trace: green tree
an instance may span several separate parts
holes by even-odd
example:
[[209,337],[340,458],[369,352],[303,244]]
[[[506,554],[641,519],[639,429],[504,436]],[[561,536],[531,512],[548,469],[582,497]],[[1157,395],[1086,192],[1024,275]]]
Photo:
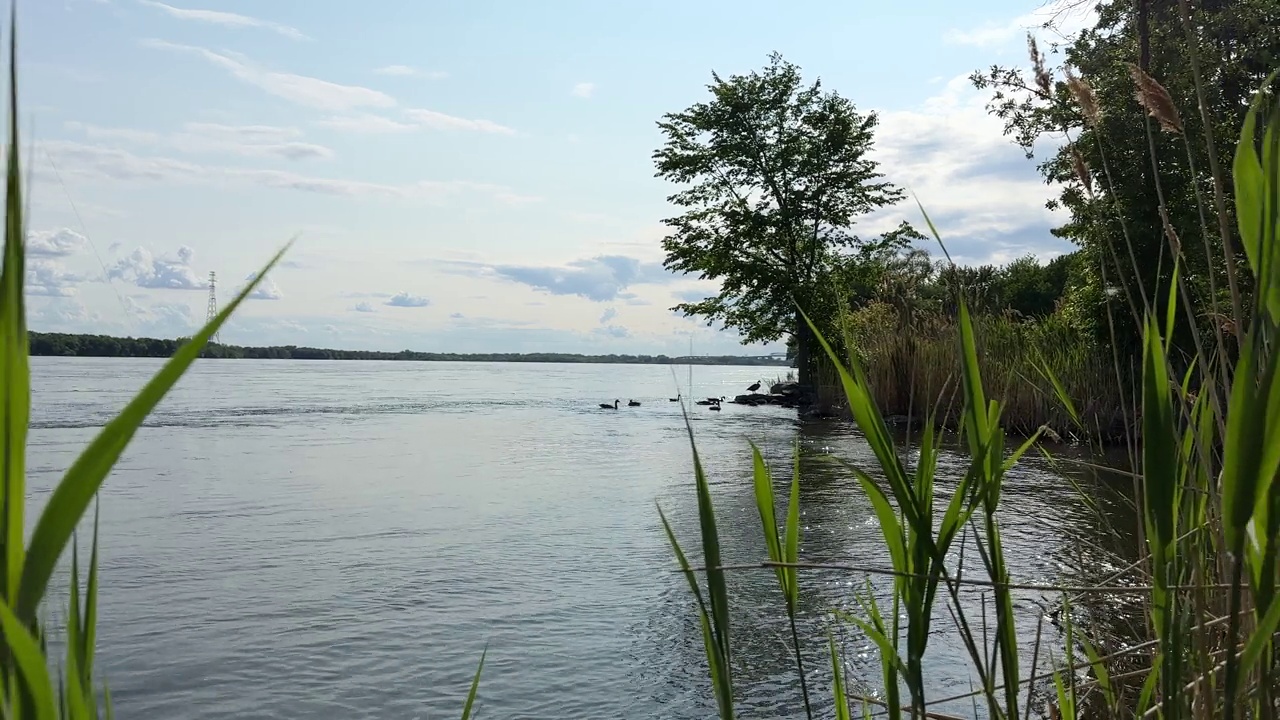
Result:
[[[764,70],[725,78],[713,73],[709,100],[665,116],[658,124],[666,141],[653,155],[658,176],[684,186],[668,200],[684,212],[664,221],[671,231],[663,242],[667,269],[720,281],[721,293],[698,302],[683,303],[672,309],[738,330],[746,343],[774,341],[787,336],[796,344],[798,376],[802,385],[811,386],[815,342],[796,306],[823,317],[837,292],[833,285],[849,258],[845,251],[863,244],[849,229],[857,217],[900,200],[902,192],[884,180],[870,156],[877,119],[874,113],[860,114],[848,99],[822,89],[819,81],[804,84],[798,67],[773,54]],[[914,232],[904,224],[895,232],[898,237]]]
[[[1248,291],[1246,272],[1228,273],[1229,266],[1244,263],[1231,216],[1232,190],[1229,176],[1232,152],[1250,96],[1280,59],[1280,4],[1273,0],[1105,0],[1097,5],[1097,23],[1061,47],[1065,72],[1058,74],[1034,49],[1031,69],[996,66],[972,76],[977,87],[992,91],[990,110],[1005,121],[1007,132],[1031,155],[1038,140],[1051,139],[1054,148],[1039,166],[1046,179],[1063,185],[1062,194],[1051,204],[1069,209],[1071,218],[1053,233],[1079,244],[1083,283],[1074,289],[1092,305],[1086,309],[1073,299],[1073,311],[1092,315],[1091,326],[1105,329],[1108,303],[1116,321],[1120,343],[1136,353],[1138,333],[1128,297],[1141,315],[1144,297],[1160,313],[1172,274],[1172,252],[1180,253],[1186,300],[1209,332],[1208,318],[1233,315]],[[1186,348],[1191,327],[1184,311],[1179,309],[1175,342]],[[1147,82],[1148,93],[1137,92],[1142,77],[1154,78],[1162,90]]]

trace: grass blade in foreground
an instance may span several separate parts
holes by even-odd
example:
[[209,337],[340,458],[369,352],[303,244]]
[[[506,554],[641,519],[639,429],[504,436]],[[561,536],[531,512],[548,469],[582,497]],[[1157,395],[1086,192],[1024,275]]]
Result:
[[81,453],[52,494],[33,531],[23,570],[16,613],[24,622],[31,623],[58,558],[99,487],[144,420],[198,357],[207,342],[276,264],[288,249],[290,242],[244,287],[234,300],[177,352],[115,419],[108,423],[89,446]]
[[473,705],[477,695],[481,674],[487,653],[487,646],[483,652],[472,681],[462,713],[461,720],[469,720],[472,710]]
[[0,273],[0,333],[4,347],[0,352],[0,441],[3,445],[4,512],[0,519],[4,524],[3,533],[3,595],[11,606],[16,602],[24,559],[25,447],[29,416],[29,352],[24,303],[25,257],[25,234],[19,149],[16,64],[16,3],[11,7],[8,114],[9,128],[6,180],[4,250],[3,269]]

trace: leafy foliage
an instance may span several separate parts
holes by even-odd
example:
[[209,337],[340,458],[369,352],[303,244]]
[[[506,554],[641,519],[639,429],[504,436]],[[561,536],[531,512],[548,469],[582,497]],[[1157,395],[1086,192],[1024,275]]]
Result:
[[[811,337],[796,311],[796,303],[828,318],[820,309],[831,303],[835,282],[855,261],[847,251],[865,244],[849,230],[859,216],[902,199],[902,192],[883,179],[870,155],[877,121],[875,113],[859,114],[850,101],[833,92],[824,92],[819,81],[805,85],[798,67],[773,54],[764,70],[722,78],[713,72],[712,99],[664,116],[658,125],[666,141],[653,155],[658,175],[683,187],[668,200],[685,212],[664,221],[672,232],[663,242],[666,268],[721,282],[719,295],[673,308],[741,331],[745,342],[775,341],[789,334],[798,339],[800,382],[809,383]],[[906,224],[877,243],[892,243],[917,234]]]

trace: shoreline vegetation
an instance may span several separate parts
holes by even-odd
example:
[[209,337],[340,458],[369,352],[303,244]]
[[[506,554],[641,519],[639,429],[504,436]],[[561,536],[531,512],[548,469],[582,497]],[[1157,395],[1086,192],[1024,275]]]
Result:
[[[200,357],[211,359],[365,360],[432,362],[516,362],[541,363],[695,365],[789,367],[790,363],[784,359],[752,356],[689,356],[553,353],[446,353],[403,350],[398,352],[347,350],[293,346],[243,346],[208,343],[203,350]],[[186,340],[121,337],[99,335],[29,332],[30,356],[69,357],[170,358]]]

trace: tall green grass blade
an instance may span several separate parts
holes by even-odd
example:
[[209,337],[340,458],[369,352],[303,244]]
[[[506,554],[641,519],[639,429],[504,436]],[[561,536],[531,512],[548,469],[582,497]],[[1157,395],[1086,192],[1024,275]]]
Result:
[[[768,558],[774,562],[785,562],[775,514],[775,498],[772,483],[772,477],[759,449],[754,443],[749,443],[752,451],[753,461],[753,475],[756,505],[761,520]],[[777,567],[776,572],[783,595],[789,600],[788,585],[785,573],[789,568]]]
[[1117,701],[1115,689],[1112,684],[1106,664],[1101,660],[1101,656],[1087,638],[1080,637],[1080,641],[1084,649],[1097,682],[1109,710],[1114,713],[1117,709]]
[[693,571],[673,531],[660,506],[658,506],[658,513],[667,537],[683,573],[696,599],[699,619],[710,676],[720,715],[721,720],[731,720],[734,716],[731,683],[727,666],[728,659],[724,657],[715,634],[707,607]]
[[1035,355],[1035,367],[1040,375],[1049,382],[1059,403],[1067,412],[1074,425],[1082,428],[1081,418],[1065,387],[1044,357],[1041,351],[1037,349]]
[[94,658],[96,651],[97,607],[99,550],[98,546],[99,532],[99,506],[95,502],[95,508],[90,563],[84,606],[84,619],[81,635],[82,650],[80,655],[84,689],[91,704],[96,709],[96,694],[92,686]]
[[1145,484],[1144,500],[1146,520],[1156,544],[1150,551],[1161,563],[1175,535],[1176,512],[1176,491],[1179,475],[1177,466],[1178,450],[1176,443],[1179,436],[1173,413],[1165,350],[1155,322],[1152,318],[1146,327],[1143,384],[1143,468]]
[[7,696],[11,712],[18,706],[20,697],[24,695],[29,698],[36,720],[55,720],[57,713],[54,694],[44,656],[36,640],[20,620],[14,614],[7,603],[0,601],[0,628],[3,632],[5,646],[20,673],[22,681],[20,687],[16,682],[11,683]]
[[5,209],[5,240],[3,268],[0,272],[0,334],[3,344],[0,354],[0,438],[3,445],[4,511],[0,521],[4,522],[4,596],[11,605],[18,596],[24,559],[25,450],[30,408],[29,351],[24,305],[25,261],[25,225],[19,152],[16,56],[16,3],[12,3],[10,17],[8,121],[9,125]]
[[146,417],[177,382],[196,359],[208,341],[277,263],[288,249],[287,244],[226,307],[175,354],[114,420],[110,421],[74,462],[50,497],[32,533],[20,583],[16,613],[27,623],[34,622],[36,609],[44,595],[50,577],[58,559],[82,516],[104,480]]
[[[1276,226],[1276,215],[1280,210],[1269,202],[1268,186],[1277,181],[1276,174],[1280,169],[1274,167],[1265,169],[1257,153],[1257,118],[1267,95],[1261,90],[1255,94],[1242,126],[1234,160],[1233,170],[1237,223],[1246,256],[1254,272],[1259,295],[1258,306],[1266,310],[1273,320],[1280,321],[1280,282],[1276,277],[1276,256],[1280,249],[1275,242]],[[1272,84],[1280,70],[1271,73],[1262,86],[1263,91]],[[1280,123],[1280,119],[1273,115],[1271,123]]]
[[471,716],[473,705],[477,695],[482,671],[487,653],[487,646],[483,651],[468,692],[461,716],[461,720],[468,720]]
[[851,720],[850,710],[844,687],[843,676],[841,669],[841,663],[833,637],[829,636],[829,645],[833,675],[833,692],[835,704],[836,720]]
[[[800,538],[800,458],[799,442],[796,442],[793,452],[793,472],[788,504],[783,550],[784,561],[793,565],[799,561],[798,553]],[[788,567],[785,574],[785,591],[792,608],[798,607],[798,577],[796,568]]]
[[86,720],[90,717],[88,708],[85,702],[84,692],[80,678],[81,672],[76,660],[76,652],[69,649],[67,657],[66,674],[64,690],[65,694],[62,705],[70,720]]

